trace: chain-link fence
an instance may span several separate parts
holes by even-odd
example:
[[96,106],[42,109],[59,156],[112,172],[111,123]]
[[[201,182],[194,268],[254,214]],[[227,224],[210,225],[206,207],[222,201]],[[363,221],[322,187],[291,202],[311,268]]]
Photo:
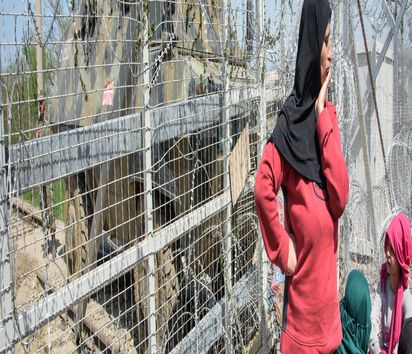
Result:
[[336,51],[334,57],[336,69],[335,96],[341,125],[342,141],[351,180],[349,201],[344,215],[341,221],[341,275],[343,280],[352,267],[360,268],[367,274],[372,290],[376,290],[380,266],[383,261],[383,234],[393,213],[402,211],[411,216],[412,211],[411,138],[412,119],[411,99],[407,94],[407,88],[411,86],[412,74],[410,63],[412,56],[412,6],[410,1],[397,2],[387,1],[378,2],[348,1],[338,5],[338,35],[335,43]]
[[[211,0],[157,1],[38,0],[1,2],[0,66],[1,70],[1,166],[0,351],[30,352],[96,352],[178,353],[267,352],[277,344],[282,296],[282,274],[268,263],[262,246],[254,204],[254,177],[266,139],[275,125],[277,112],[292,87],[301,1],[283,0]],[[384,224],[391,213],[401,209],[411,215],[412,100],[407,95],[412,86],[412,6],[410,1],[359,2],[332,0],[333,72],[330,95],[337,106],[343,145],[351,180],[350,199],[340,225],[340,284],[352,267],[363,268],[373,286],[382,254],[381,237]]]

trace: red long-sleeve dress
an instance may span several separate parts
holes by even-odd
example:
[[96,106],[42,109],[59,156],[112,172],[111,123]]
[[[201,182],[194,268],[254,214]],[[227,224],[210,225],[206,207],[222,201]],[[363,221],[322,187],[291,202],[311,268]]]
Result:
[[[337,253],[338,219],[342,215],[348,197],[349,181],[345,160],[341,148],[340,134],[335,107],[328,102],[319,116],[317,122],[317,133],[320,145],[322,170],[326,178],[326,190],[321,189],[317,184],[303,177],[292,168],[280,154],[273,143],[269,142],[266,146],[257,172],[255,188],[255,201],[265,247],[269,259],[284,271],[287,265],[289,247],[288,234],[293,232],[296,241],[297,261],[295,273],[291,276],[286,278],[281,340],[281,350],[283,354],[294,353],[331,353],[337,348],[342,338],[342,334],[338,298],[337,275]],[[281,186],[285,193],[285,228],[280,222],[276,200],[276,196]]]

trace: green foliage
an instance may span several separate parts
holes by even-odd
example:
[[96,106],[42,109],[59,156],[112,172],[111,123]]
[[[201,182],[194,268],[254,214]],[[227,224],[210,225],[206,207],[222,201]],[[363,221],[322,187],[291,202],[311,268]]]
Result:
[[[35,139],[36,130],[39,128],[38,115],[38,98],[37,69],[36,48],[35,41],[26,37],[25,43],[17,53],[15,61],[4,69],[3,81],[5,88],[2,95],[3,105],[3,117],[5,130],[6,144],[14,144]],[[48,86],[52,79],[52,71],[46,69],[55,67],[56,58],[52,51],[47,52],[45,47],[42,48],[43,64],[43,68],[44,96],[47,97]],[[39,191],[33,191],[23,193],[23,198],[39,208],[40,205],[40,196]],[[64,200],[64,182],[56,183],[53,184],[54,193],[56,198],[54,203]],[[58,205],[55,209],[56,217],[63,218],[63,207]],[[47,109],[47,100],[46,102],[46,111]]]
[[155,31],[155,24],[154,22],[150,24],[148,30],[148,38],[149,40],[152,39],[153,36]]
[[[65,199],[66,187],[64,180],[60,180],[51,184],[53,195],[53,212],[56,219],[64,220],[64,205],[63,203]],[[41,209],[41,191],[38,189],[32,189],[34,190],[23,193],[23,200],[29,203],[35,207]]]
[[211,23],[213,23],[215,19],[216,15],[215,16],[216,8],[216,0],[211,0],[210,11],[210,17]]
[[[5,135],[11,134],[11,139],[10,143],[14,144],[20,141],[34,140],[35,130],[38,124],[38,95],[36,65],[36,46],[27,40],[17,55],[15,62],[3,70],[6,74],[3,79],[6,87],[5,91],[2,96],[4,107],[3,120],[4,118]],[[51,56],[47,54],[44,47],[42,51],[44,68],[51,67],[55,61]],[[43,74],[43,80],[45,85],[51,81],[52,73],[46,70]]]
[[6,104],[4,115],[4,125],[6,134],[12,133],[11,144],[19,142],[19,134],[25,140],[31,140],[34,136],[33,132],[28,132],[29,129],[35,128],[37,120],[37,81],[35,73],[36,61],[35,49],[25,45],[22,50],[23,57],[19,57],[13,65],[7,69],[11,74],[5,78],[6,93],[3,97],[3,103]]
[[79,58],[78,60],[79,51],[77,43],[74,47],[75,51],[74,56],[74,67],[77,68],[78,68],[78,62]]
[[[192,13],[194,6],[192,3],[188,3],[186,6],[185,19],[185,30],[187,34],[188,30],[194,20],[195,16],[195,12]],[[191,15],[191,19],[190,17]]]
[[79,75],[81,87],[83,92],[86,103],[88,100],[88,92],[86,86],[82,77],[81,74]]
[[149,16],[149,4],[147,0],[143,2],[143,10],[144,14],[143,19],[143,23],[144,25],[146,21]]

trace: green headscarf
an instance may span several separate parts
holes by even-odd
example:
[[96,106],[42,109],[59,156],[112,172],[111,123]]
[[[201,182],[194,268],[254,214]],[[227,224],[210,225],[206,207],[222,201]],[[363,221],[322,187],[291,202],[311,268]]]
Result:
[[352,270],[348,277],[345,290],[345,295],[340,304],[340,311],[342,324],[343,338],[341,343],[336,352],[339,354],[363,354],[368,352],[368,346],[371,329],[371,322],[370,318],[371,312],[371,304],[369,287],[365,277],[359,270]]

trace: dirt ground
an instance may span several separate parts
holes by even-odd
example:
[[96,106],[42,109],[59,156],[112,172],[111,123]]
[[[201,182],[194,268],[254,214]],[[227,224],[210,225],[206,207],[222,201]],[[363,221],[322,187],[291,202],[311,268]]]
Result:
[[[49,252],[46,262],[43,251],[44,240],[42,228],[34,223],[25,221],[23,216],[13,212],[10,225],[11,247],[15,250],[12,257],[15,264],[14,300],[18,312],[29,308],[38,301],[46,296],[46,291],[38,275],[43,279],[47,279],[48,292],[54,291],[65,285],[67,280],[67,268],[63,258],[64,250],[64,224],[60,220],[56,222],[57,232],[56,236],[57,256],[55,260]],[[87,309],[86,316],[95,327],[100,329],[104,336],[116,344],[121,352],[136,352],[133,346],[133,341],[130,329],[134,326],[131,319],[134,315],[126,312],[126,306],[131,307],[133,302],[131,284],[127,290],[123,284],[114,282],[101,290],[89,299]],[[15,353],[67,353],[76,352],[75,335],[70,321],[64,320],[67,316],[63,314],[20,341],[15,347]],[[89,342],[85,344],[89,352],[99,352],[98,348]]]
[[[44,268],[44,263],[43,254],[40,241],[43,236],[41,228],[24,221],[14,213],[11,219],[11,234],[15,249],[14,260],[16,269],[15,292],[15,302],[16,306],[20,311],[28,308],[45,295],[45,291],[38,279],[35,271]],[[73,333],[67,323],[58,317],[19,342],[15,347],[15,353],[33,353],[38,352],[69,353],[76,349]]]

